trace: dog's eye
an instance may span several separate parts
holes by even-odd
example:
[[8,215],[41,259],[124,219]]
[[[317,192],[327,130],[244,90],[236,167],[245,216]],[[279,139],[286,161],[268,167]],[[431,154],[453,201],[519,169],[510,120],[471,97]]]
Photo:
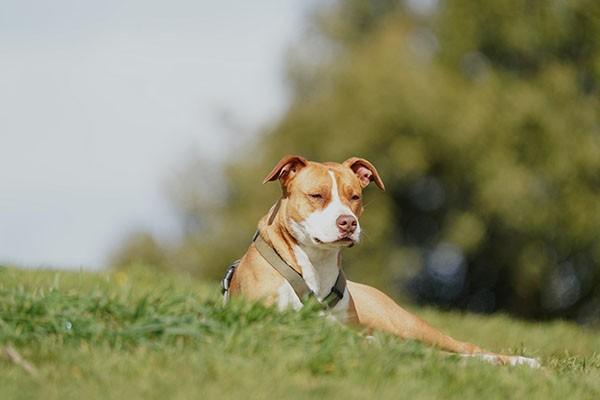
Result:
[[356,195],[356,194],[352,196],[351,199],[353,201],[361,200],[359,199],[361,198],[360,195]]
[[322,199],[322,195],[318,193],[313,193],[315,194],[309,194],[309,197],[313,199]]

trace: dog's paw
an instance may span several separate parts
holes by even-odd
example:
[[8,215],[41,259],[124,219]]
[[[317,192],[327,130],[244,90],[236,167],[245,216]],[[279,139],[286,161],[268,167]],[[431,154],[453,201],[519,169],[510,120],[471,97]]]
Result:
[[486,362],[497,365],[507,365],[514,366],[523,365],[527,366],[531,368],[541,368],[541,363],[537,359],[521,356],[510,356],[494,354],[486,353],[479,353],[477,354],[461,355],[464,357],[475,357],[480,359]]
[[541,363],[536,359],[522,356],[511,356],[508,361],[510,366],[524,365],[528,366],[532,368],[536,368],[536,369],[541,367]]

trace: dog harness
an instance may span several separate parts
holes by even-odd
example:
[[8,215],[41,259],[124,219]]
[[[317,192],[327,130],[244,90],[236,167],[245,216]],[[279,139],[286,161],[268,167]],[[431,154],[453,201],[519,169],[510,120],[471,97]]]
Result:
[[[346,287],[346,279],[342,270],[340,269],[336,280],[328,295],[320,301],[315,294],[309,287],[300,273],[291,266],[278,254],[276,250],[265,241],[257,230],[253,238],[253,242],[258,252],[290,285],[299,299],[303,303],[309,299],[313,299],[322,304],[324,308],[329,309],[333,308],[343,298]],[[229,292],[230,284],[236,269],[241,261],[237,260],[229,266],[221,283],[222,291],[226,302],[229,298]],[[278,211],[280,202],[278,202],[269,218],[269,225],[273,222],[274,216]]]

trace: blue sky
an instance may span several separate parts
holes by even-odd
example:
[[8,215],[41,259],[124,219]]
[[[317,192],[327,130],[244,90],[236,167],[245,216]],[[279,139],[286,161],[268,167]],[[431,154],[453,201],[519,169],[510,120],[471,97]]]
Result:
[[232,131],[222,122],[225,114],[246,132],[255,132],[283,112],[288,100],[283,79],[285,50],[302,33],[307,11],[315,1],[273,0],[256,2],[226,1],[70,0],[43,1],[3,0],[0,15],[0,261],[34,267],[41,266],[99,268],[108,253],[127,233],[144,227],[166,237],[175,233],[176,226],[164,194],[166,178],[179,169],[186,157],[202,157],[218,161],[226,152]]

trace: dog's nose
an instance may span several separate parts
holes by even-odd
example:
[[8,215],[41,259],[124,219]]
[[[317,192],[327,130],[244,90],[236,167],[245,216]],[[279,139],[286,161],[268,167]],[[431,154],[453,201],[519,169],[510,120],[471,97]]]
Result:
[[349,234],[353,233],[356,229],[357,225],[357,221],[355,217],[351,215],[342,215],[337,218],[336,223],[337,226],[341,233],[345,234]]

